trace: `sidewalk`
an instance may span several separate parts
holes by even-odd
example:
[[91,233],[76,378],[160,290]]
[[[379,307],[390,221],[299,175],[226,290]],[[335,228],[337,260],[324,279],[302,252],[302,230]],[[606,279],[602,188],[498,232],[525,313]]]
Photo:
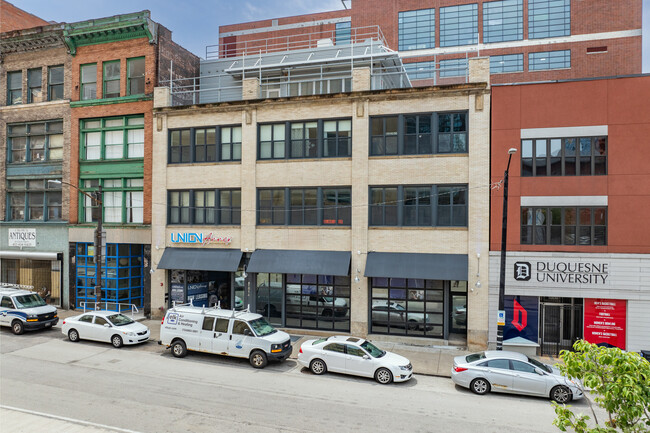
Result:
[[2,419],[2,432],[23,433],[43,432],[58,433],[108,433],[112,432],[133,433],[138,433],[131,430],[97,424],[75,419],[20,409],[4,406],[0,406],[0,419]]
[[[451,346],[420,346],[384,341],[376,341],[375,344],[382,349],[393,352],[408,358],[413,366],[414,373],[419,374],[450,377],[454,357],[469,354],[463,347]],[[135,320],[139,321],[150,328],[151,333],[150,342],[156,344],[160,338],[160,333],[161,319],[145,319],[144,316],[139,317],[136,315]],[[309,330],[300,330],[300,335],[292,335],[293,352],[290,358],[296,359],[298,355],[301,344],[307,340],[321,337],[313,335],[308,335]],[[60,308],[59,313],[60,323],[56,326],[59,327],[64,319],[72,316],[82,314],[83,310],[61,310]]]

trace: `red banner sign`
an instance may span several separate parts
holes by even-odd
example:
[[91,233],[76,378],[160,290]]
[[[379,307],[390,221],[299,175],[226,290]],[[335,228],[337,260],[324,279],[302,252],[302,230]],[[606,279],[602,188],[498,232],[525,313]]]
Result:
[[626,300],[598,299],[586,299],[584,301],[584,339],[593,344],[604,343],[626,350]]

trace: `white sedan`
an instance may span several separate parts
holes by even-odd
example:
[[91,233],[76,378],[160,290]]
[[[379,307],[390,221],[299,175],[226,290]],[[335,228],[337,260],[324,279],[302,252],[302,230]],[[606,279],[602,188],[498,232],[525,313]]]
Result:
[[374,378],[381,384],[388,384],[392,382],[402,382],[411,379],[413,373],[410,361],[406,358],[399,355],[381,350],[370,342],[361,338],[346,336],[334,336],[326,338],[306,341],[301,346],[298,357],[298,362],[303,366],[308,368],[315,374],[319,375],[328,371]]
[[93,340],[103,342],[110,342],[114,347],[118,348],[123,345],[147,342],[150,336],[150,331],[148,327],[131,319],[123,314],[112,311],[91,311],[80,315],[67,318],[63,321],[62,328],[62,333],[68,337],[70,341],[77,342],[81,339]]

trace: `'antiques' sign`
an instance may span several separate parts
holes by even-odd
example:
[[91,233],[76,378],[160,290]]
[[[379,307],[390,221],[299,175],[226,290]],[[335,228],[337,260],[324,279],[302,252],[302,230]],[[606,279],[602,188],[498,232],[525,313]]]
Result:
[[521,282],[530,281],[545,283],[605,285],[609,274],[609,263],[588,262],[539,260],[530,262],[517,261],[514,265],[514,279]]
[[8,245],[15,247],[36,247],[36,229],[32,228],[8,228]]

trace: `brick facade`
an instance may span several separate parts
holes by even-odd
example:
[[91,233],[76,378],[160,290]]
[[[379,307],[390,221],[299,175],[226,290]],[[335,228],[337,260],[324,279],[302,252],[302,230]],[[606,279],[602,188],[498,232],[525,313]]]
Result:
[[[523,40],[496,44],[498,48],[491,48],[489,43],[481,46],[480,55],[524,54],[524,72],[516,73],[493,74],[491,78],[494,83],[527,82],[562,79],[624,75],[641,73],[641,0],[626,0],[614,2],[605,0],[571,2],[571,38],[563,43],[566,38],[528,39],[528,0],[523,0]],[[240,34],[221,38],[220,43],[225,46],[245,41],[265,39],[324,30],[333,31],[335,25],[323,26],[307,26],[308,22],[327,18],[350,16],[352,29],[378,25],[392,50],[398,50],[398,16],[401,11],[435,8],[436,12],[435,27],[435,45],[440,51],[440,7],[468,4],[473,2],[454,0],[384,0],[378,8],[376,0],[355,0],[351,2],[351,9],[282,18],[278,19],[278,25],[304,23],[305,27],[295,28],[291,30],[273,30],[271,20],[220,26],[220,35],[235,31],[242,32],[248,29],[257,32],[249,34]],[[528,53],[535,52],[563,50],[571,49],[571,69],[528,71]],[[470,57],[477,56],[476,47],[461,47],[454,53],[447,51],[432,55],[417,52],[400,51],[404,63],[464,58],[466,49]],[[486,1],[475,1],[478,5],[478,22],[479,42],[482,42],[483,28],[483,5]],[[586,54],[589,47],[607,47],[605,52]],[[442,80],[443,85],[454,80]],[[608,36],[599,35],[609,32],[613,33]],[[423,81],[419,85],[431,84]],[[616,34],[612,32],[627,32]]]
[[[520,147],[520,130],[530,128],[547,128],[608,125],[607,176],[568,176],[522,177],[520,154],[514,155],[510,171],[510,184],[508,208],[508,251],[561,251],[565,252],[650,254],[650,231],[643,229],[645,217],[650,211],[650,176],[645,162],[650,155],[650,149],[642,144],[646,142],[650,129],[650,122],[647,115],[650,110],[650,77],[635,77],[545,84],[493,87],[492,136],[492,165],[493,181],[497,181],[502,177],[506,162],[508,147]],[[521,245],[520,240],[520,196],[608,196],[607,244],[603,246],[575,245]],[[494,223],[491,231],[491,250],[500,250],[502,202],[502,191],[493,191],[491,213]]]
[[38,17],[23,10],[4,0],[0,0],[0,33],[29,28],[47,25],[48,22]]
[[[364,274],[368,252],[394,252],[467,254],[469,270],[467,277],[470,287],[476,283],[475,275],[487,275],[487,261],[476,261],[476,252],[488,256],[489,207],[488,176],[490,97],[486,61],[482,58],[472,70],[473,83],[454,86],[381,91],[369,91],[368,70],[355,70],[354,91],[349,93],[264,100],[255,99],[185,107],[164,107],[165,92],[159,91],[154,114],[154,147],[161,150],[153,154],[153,203],[166,203],[168,190],[227,188],[241,188],[241,225],[225,226],[196,226],[193,230],[231,236],[233,241],[225,248],[251,252],[266,249],[334,251],[351,251],[351,298],[350,331],[355,335],[367,335],[369,331],[370,281]],[[452,183],[469,185],[467,227],[396,227],[368,226],[369,185],[420,185]],[[370,116],[455,110],[468,111],[468,154],[369,156]],[[275,187],[313,187],[318,186],[351,186],[351,226],[270,226],[257,224],[257,189]],[[350,117],[352,124],[352,157],[310,159],[258,160],[258,126],[262,123]],[[234,124],[242,126],[242,147],[241,162],[168,164],[168,129]],[[471,290],[468,294],[468,321],[467,344],[473,348],[485,347],[487,339],[487,292]],[[167,226],[167,207],[157,205],[153,210],[152,233],[152,262],[158,264],[166,248],[179,246],[170,242],[171,233],[185,231],[182,226]],[[169,272],[155,268],[152,277],[152,312],[168,308],[165,297],[169,290]],[[254,296],[255,288],[248,282],[247,300]],[[224,247],[217,245],[204,245],[205,249]],[[407,337],[406,341],[415,341],[418,337]],[[432,344],[428,338],[423,344]]]
[[[69,153],[70,149],[70,112],[69,101],[71,90],[70,81],[71,61],[66,49],[60,39],[60,47],[48,47],[47,45],[40,49],[32,42],[30,48],[26,51],[16,51],[4,54],[0,63],[0,144],[0,197],[6,197],[7,143],[7,124],[59,119],[63,119],[64,143],[64,151],[61,176],[63,180],[69,179],[70,165]],[[42,68],[42,78],[43,100],[29,104],[7,105],[7,72],[22,71],[22,93],[24,98],[27,93],[27,69]],[[47,101],[48,71],[48,66],[57,66],[64,65],[64,94],[62,100],[54,101]],[[67,188],[63,188],[62,198],[63,202],[62,210],[63,220],[67,219],[68,215],[70,194]],[[15,31],[1,36],[3,42],[20,38],[23,32]],[[0,221],[4,221],[6,216],[6,200],[2,199],[0,203]]]

